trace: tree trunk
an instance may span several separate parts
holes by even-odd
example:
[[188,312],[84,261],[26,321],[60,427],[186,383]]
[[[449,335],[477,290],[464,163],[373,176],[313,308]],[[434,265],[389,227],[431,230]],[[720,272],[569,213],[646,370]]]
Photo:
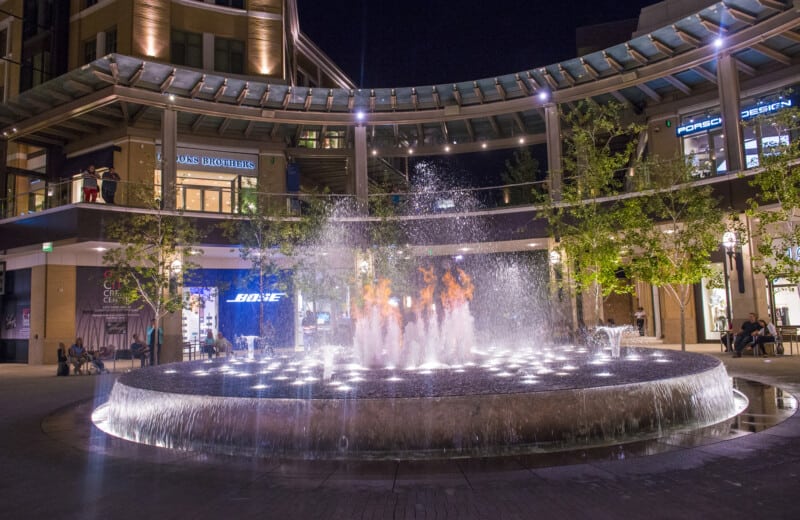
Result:
[[685,352],[686,351],[685,330],[685,305],[681,304],[680,307],[680,330],[681,346],[681,350]]

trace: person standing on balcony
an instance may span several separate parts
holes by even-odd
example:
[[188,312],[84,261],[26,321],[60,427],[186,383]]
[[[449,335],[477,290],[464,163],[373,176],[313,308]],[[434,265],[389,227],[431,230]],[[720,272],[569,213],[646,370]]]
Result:
[[98,191],[98,177],[95,171],[95,165],[89,165],[86,171],[82,172],[82,177],[83,181],[82,185],[83,193],[83,202],[96,202]]
[[115,170],[112,165],[102,176],[102,196],[105,202],[109,204],[115,204],[115,195],[117,188],[117,182],[121,180],[120,176]]

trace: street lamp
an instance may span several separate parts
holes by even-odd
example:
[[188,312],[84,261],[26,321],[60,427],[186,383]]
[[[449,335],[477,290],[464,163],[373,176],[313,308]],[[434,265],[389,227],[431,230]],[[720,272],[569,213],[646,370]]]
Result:
[[726,263],[723,259],[726,304],[726,317],[727,325],[726,330],[730,329],[732,325],[732,312],[730,286],[730,272],[733,268],[734,250],[737,242],[735,233],[731,231],[726,231],[722,237],[722,244],[725,249],[728,259]]

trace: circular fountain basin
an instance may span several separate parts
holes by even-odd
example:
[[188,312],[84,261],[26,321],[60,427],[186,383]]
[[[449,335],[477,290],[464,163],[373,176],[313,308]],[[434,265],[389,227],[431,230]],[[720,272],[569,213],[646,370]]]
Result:
[[174,364],[133,371],[119,376],[107,403],[94,413],[95,424],[106,432],[130,440],[158,446],[233,454],[314,458],[410,458],[430,456],[481,456],[557,447],[610,444],[659,436],[676,429],[703,427],[723,421],[736,413],[730,378],[720,360],[705,355],[624,347],[618,359],[574,347],[560,347],[538,352],[488,352],[476,355],[475,362],[448,368],[410,370],[399,368],[366,369],[343,362],[326,366],[318,359],[275,358],[256,361],[221,360]]

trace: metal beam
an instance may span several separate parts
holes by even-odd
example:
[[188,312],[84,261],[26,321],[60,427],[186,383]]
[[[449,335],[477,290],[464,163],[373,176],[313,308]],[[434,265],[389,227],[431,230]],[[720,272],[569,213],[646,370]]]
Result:
[[650,34],[649,38],[652,45],[661,53],[668,57],[673,56],[675,51],[669,46],[665,43],[651,35]]
[[247,96],[249,91],[249,82],[245,82],[245,84],[238,95],[237,94],[236,103],[238,105],[242,105],[242,104]]
[[636,85],[637,89],[638,88],[654,101],[659,102],[662,100],[662,97],[645,83]]
[[599,72],[587,61],[583,58],[581,58],[581,63],[584,68],[586,72],[591,78],[595,80],[599,78],[600,76]]
[[746,24],[751,25],[755,24],[757,21],[757,17],[751,14],[723,3],[724,6],[728,13],[735,19]]
[[191,133],[196,134],[200,128],[205,117],[203,114],[201,114],[197,116],[197,118],[192,122],[191,129]]
[[570,86],[574,86],[576,84],[576,80],[570,73],[567,69],[563,67],[560,63],[558,66],[559,73]]
[[225,118],[220,125],[217,130],[218,135],[222,135],[226,132],[228,128],[231,123],[232,119],[228,118]]
[[792,64],[792,59],[789,57],[778,51],[773,49],[762,43],[755,43],[751,48],[755,51],[769,58],[782,64],[787,66]]
[[138,68],[130,77],[127,82],[130,87],[135,87],[140,80],[144,72],[145,68],[145,62],[142,62]]
[[694,72],[701,76],[705,79],[715,84],[717,83],[717,79],[716,75],[707,70],[702,66],[698,66],[691,69]]
[[159,89],[161,93],[165,93],[167,91],[174,81],[176,76],[176,70],[177,69],[173,68],[171,73],[167,76],[161,84],[160,83]]
[[620,63],[612,56],[603,50],[603,57],[606,61],[610,68],[611,68],[617,72],[621,72],[624,70],[624,66]]
[[189,96],[193,99],[198,95],[205,84],[206,79],[206,75],[204,73],[192,87],[189,92]]
[[691,88],[678,79],[671,75],[665,75],[663,79],[682,92],[687,95],[691,94]]
[[626,43],[625,46],[628,53],[633,59],[641,65],[645,65],[649,63],[649,59],[628,43]]
[[505,89],[501,83],[500,83],[498,78],[495,78],[495,88],[499,95],[501,99],[505,101],[507,99],[507,95]]
[[478,81],[473,81],[473,91],[475,95],[481,104],[483,104],[485,100],[484,95],[480,87],[477,82]]
[[521,92],[525,95],[530,95],[530,91],[527,86],[525,82],[521,78],[519,73],[515,74],[515,79],[517,86]]
[[458,88],[457,84],[454,83],[452,88],[453,90],[453,95],[457,105],[461,106],[463,104],[463,100],[462,95],[459,89]]
[[[213,98],[215,102],[218,102],[220,98],[224,95],[226,90],[227,90],[227,78],[225,78],[222,83],[214,94]],[[291,89],[291,87],[288,88]]]
[[678,37],[685,43],[693,47],[700,47],[703,45],[703,41],[699,38],[693,35],[674,25],[672,27]]

